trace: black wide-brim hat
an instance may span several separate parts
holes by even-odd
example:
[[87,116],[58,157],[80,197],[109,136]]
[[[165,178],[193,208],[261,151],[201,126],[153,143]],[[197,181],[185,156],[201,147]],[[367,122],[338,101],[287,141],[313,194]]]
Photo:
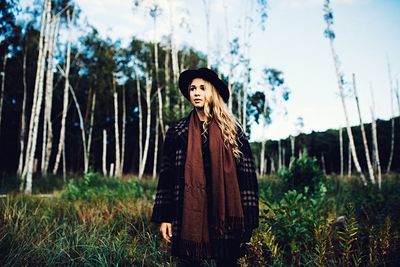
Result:
[[181,73],[179,77],[179,87],[182,94],[190,101],[189,90],[189,86],[193,79],[197,78],[201,78],[209,82],[214,86],[221,96],[225,103],[227,103],[229,98],[229,90],[227,86],[218,76],[215,72],[210,69],[206,68],[200,68],[196,70],[186,70]]

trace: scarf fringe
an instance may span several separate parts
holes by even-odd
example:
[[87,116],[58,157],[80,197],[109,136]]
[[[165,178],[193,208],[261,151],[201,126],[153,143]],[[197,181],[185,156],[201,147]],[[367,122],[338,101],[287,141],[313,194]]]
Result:
[[179,246],[179,250],[180,254],[197,260],[207,259],[211,258],[211,245],[209,242],[205,243],[201,243],[189,240],[181,239],[180,238]]
[[229,216],[224,220],[218,218],[213,218],[211,225],[211,228],[216,236],[216,237],[220,237],[224,235],[226,232],[234,230],[238,230],[243,231],[244,229],[244,218],[242,217]]

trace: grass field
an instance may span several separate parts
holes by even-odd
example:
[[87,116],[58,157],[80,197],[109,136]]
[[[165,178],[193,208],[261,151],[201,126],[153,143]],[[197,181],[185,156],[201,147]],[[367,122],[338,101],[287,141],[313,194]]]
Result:
[[[59,182],[54,182],[56,190],[52,191],[50,186],[39,179],[35,180],[37,185],[46,184],[45,187],[35,187],[35,193],[44,192],[51,194],[45,197],[36,195],[28,196],[12,192],[0,199],[0,266],[41,266],[48,265],[89,266],[175,266],[175,259],[168,256],[168,245],[161,240],[158,226],[149,222],[157,182],[150,179],[139,181],[134,177],[125,177],[121,179],[107,178],[95,173],[90,173],[83,177],[70,179],[67,185],[63,185]],[[260,226],[253,234],[246,258],[241,259],[242,266],[393,266],[400,260],[400,240],[399,236],[400,208],[400,176],[396,174],[384,176],[381,191],[371,185],[365,187],[355,178],[349,179],[329,176],[312,191],[287,189],[280,175],[259,179],[260,205]],[[212,262],[208,262],[207,266],[212,266]]]

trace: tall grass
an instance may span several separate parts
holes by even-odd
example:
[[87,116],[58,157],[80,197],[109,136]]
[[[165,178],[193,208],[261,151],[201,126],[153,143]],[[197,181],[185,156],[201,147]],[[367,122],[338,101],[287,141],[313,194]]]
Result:
[[[158,227],[150,222],[156,186],[156,181],[131,179],[115,179],[105,178],[90,172],[86,177],[69,181],[62,191],[47,198],[17,194],[11,194],[0,200],[0,266],[41,266],[45,265],[74,266],[175,266],[175,259],[169,256],[169,245],[162,241]],[[248,246],[248,255],[241,259],[241,266],[395,266],[400,259],[399,217],[400,203],[400,175],[386,175],[383,179],[381,192],[372,186],[365,187],[355,179],[346,179],[334,176],[326,177],[326,182],[315,187],[315,192],[309,192],[307,188],[301,191],[287,190],[279,176],[270,177],[259,181],[260,203],[260,226],[256,229]],[[206,266],[214,265],[210,260]]]

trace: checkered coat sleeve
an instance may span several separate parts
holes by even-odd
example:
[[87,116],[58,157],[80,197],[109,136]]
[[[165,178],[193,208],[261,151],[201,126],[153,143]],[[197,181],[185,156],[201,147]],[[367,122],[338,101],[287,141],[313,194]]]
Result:
[[238,142],[240,150],[243,154],[242,158],[237,164],[238,180],[241,197],[241,201],[244,214],[244,220],[245,228],[249,231],[253,230],[259,226],[259,202],[258,185],[256,173],[253,158],[252,152],[249,143],[248,138],[243,132],[239,131],[238,134]]
[[175,151],[174,134],[172,128],[169,128],[166,134],[165,140],[164,140],[162,156],[160,173],[159,174],[159,179],[155,201],[151,221],[158,223],[165,222],[172,223],[174,211],[173,194],[174,185],[176,181],[176,173],[174,165],[175,164],[174,159]]

